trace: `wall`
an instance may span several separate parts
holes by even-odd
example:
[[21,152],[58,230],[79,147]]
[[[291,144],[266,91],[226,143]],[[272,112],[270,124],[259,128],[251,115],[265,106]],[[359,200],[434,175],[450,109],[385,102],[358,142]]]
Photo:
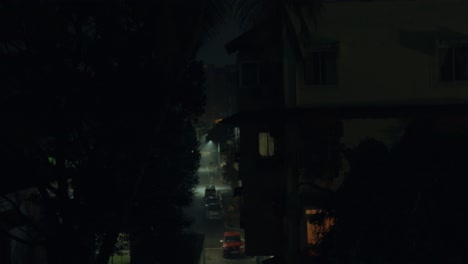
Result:
[[338,85],[334,87],[305,87],[302,83],[302,64],[299,62],[298,78],[297,101],[300,106],[349,103],[384,102],[393,103],[454,101],[458,99],[468,100],[468,83],[446,85],[437,82],[436,37],[468,37],[468,1],[442,1],[383,1],[361,2],[337,2],[327,3],[319,16],[318,25],[312,34],[318,39],[329,39],[339,41],[338,75]]

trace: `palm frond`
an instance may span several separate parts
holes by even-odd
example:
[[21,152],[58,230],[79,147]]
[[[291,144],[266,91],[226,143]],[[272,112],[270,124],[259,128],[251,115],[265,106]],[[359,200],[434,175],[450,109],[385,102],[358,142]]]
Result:
[[206,7],[206,15],[203,27],[206,33],[207,32],[209,37],[215,37],[218,33],[218,26],[225,23],[227,17],[228,11],[230,8],[230,2],[227,0],[208,0]]
[[263,21],[276,15],[275,13],[281,8],[281,5],[284,0],[237,0],[233,5],[233,18],[238,21],[240,25],[242,30],[247,30],[254,25]]
[[282,18],[278,17],[285,12],[286,8],[290,8],[296,16],[301,17],[305,14],[315,20],[322,7],[322,0],[233,0],[232,6],[234,19],[239,22],[243,30],[247,30],[248,29],[256,24],[263,23],[267,21],[274,21]]

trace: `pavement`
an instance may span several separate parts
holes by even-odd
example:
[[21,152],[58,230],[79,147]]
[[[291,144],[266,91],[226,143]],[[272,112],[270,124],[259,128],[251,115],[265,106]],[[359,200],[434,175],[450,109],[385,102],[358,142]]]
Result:
[[207,185],[213,184],[216,188],[218,192],[222,195],[224,207],[228,209],[228,205],[232,197],[232,192],[231,185],[223,182],[222,177],[218,174],[210,174],[210,170],[204,166],[199,169],[199,176],[200,182],[196,189],[195,199],[191,206],[185,210],[187,214],[193,216],[195,221],[190,230],[194,232],[203,234],[205,235],[204,248],[200,264],[223,264],[227,263],[248,264],[256,264],[255,257],[247,257],[232,259],[223,258],[222,249],[222,245],[219,240],[222,239],[223,232],[233,230],[240,231],[243,237],[245,232],[237,226],[228,226],[225,220],[209,220],[204,217],[204,207],[203,200],[204,190]]

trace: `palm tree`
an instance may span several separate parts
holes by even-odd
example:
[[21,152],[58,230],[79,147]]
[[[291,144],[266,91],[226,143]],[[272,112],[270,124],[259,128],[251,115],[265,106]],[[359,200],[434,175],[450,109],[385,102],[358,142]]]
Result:
[[261,24],[274,24],[279,23],[283,25],[290,23],[292,19],[298,19],[301,27],[307,25],[307,17],[312,18],[314,23],[322,7],[322,0],[234,0],[235,2],[231,4],[231,9],[232,7],[234,17],[240,22],[241,26],[245,31],[256,25]]

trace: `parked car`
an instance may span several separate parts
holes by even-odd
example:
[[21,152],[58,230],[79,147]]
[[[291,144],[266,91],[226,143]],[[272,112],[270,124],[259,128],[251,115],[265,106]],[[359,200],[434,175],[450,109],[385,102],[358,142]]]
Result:
[[206,186],[204,196],[204,201],[206,201],[208,197],[215,197],[217,196],[217,192],[215,186],[209,185],[211,186]]
[[212,220],[219,219],[223,219],[225,215],[224,209],[222,205],[219,203],[217,204],[210,204],[206,206],[205,207],[205,217],[208,219]]
[[226,231],[228,232],[224,232],[224,236],[222,240],[219,241],[222,242],[223,253],[223,257],[225,258],[232,257],[239,257],[244,256],[245,252],[245,245],[244,240],[241,236],[240,232],[236,231]]
[[219,198],[220,197],[214,196],[208,196],[205,200],[204,202],[205,206],[208,206],[212,204],[221,204],[222,206],[222,203]]

